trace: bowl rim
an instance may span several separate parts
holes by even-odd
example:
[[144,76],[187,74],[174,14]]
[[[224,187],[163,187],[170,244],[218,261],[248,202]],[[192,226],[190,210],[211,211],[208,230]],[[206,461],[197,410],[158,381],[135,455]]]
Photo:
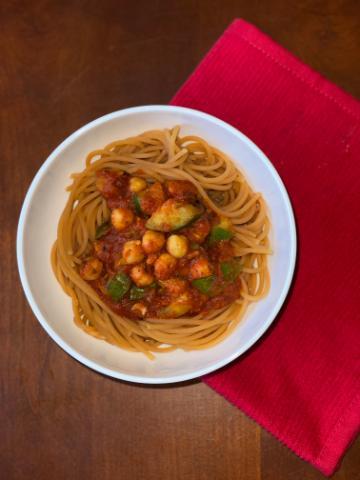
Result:
[[[84,365],[102,374],[118,379],[141,384],[165,384],[182,382],[197,378],[217,370],[233,361],[254,345],[270,326],[278,314],[290,289],[294,273],[297,253],[297,240],[295,219],[289,195],[279,174],[269,159],[257,145],[239,130],[219,118],[204,112],[190,108],[170,105],[155,105],[150,105],[130,107],[109,113],[95,119],[82,126],[64,139],[50,154],[37,171],[26,193],[21,210],[18,223],[16,242],[17,265],[21,282],[25,295],[33,313],[43,328],[54,341],[68,354]],[[134,375],[123,373],[113,369],[101,366],[96,362],[88,358],[69,345],[54,331],[40,311],[32,293],[24,262],[24,231],[29,210],[33,197],[42,178],[55,159],[62,150],[71,144],[84,133],[93,128],[110,120],[135,113],[156,112],[154,111],[185,113],[208,120],[235,135],[260,157],[272,174],[282,195],[290,227],[290,261],[285,283],[275,305],[263,324],[249,341],[234,352],[212,365],[202,368],[194,369],[191,373],[174,375],[162,377]]]

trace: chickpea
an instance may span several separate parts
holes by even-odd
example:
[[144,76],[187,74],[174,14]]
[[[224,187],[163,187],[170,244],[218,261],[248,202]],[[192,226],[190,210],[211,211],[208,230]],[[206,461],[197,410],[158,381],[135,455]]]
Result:
[[131,177],[130,180],[129,184],[129,188],[132,193],[137,193],[143,190],[147,187],[147,184],[145,180],[141,178],[137,177]]
[[155,277],[160,280],[165,280],[169,278],[174,271],[177,265],[177,261],[174,257],[167,253],[165,253],[160,255],[160,256],[156,261],[154,265],[154,269]]
[[134,216],[132,211],[128,209],[124,208],[115,208],[111,213],[111,222],[114,227],[118,230],[120,230],[120,231],[125,229],[133,222]]
[[80,270],[80,274],[82,278],[88,281],[95,280],[100,276],[103,266],[102,262],[96,258],[92,258],[85,263]]
[[149,230],[147,230],[144,235],[142,239],[142,246],[144,250],[147,254],[155,253],[161,250],[161,249],[165,243],[165,237],[163,233]]
[[189,276],[191,280],[210,276],[212,272],[211,271],[210,265],[208,261],[205,257],[199,257],[194,260],[193,261],[190,268]]
[[173,234],[175,235],[170,235],[167,241],[166,247],[169,254],[176,258],[180,258],[186,255],[186,254],[188,250],[188,241],[186,237],[182,235],[177,235]]
[[138,287],[143,287],[151,285],[153,283],[154,279],[153,275],[149,274],[145,269],[144,265],[136,265],[131,269],[130,276],[131,278]]
[[145,316],[147,312],[147,308],[143,303],[139,302],[134,304],[131,309],[135,314],[141,317],[143,317]]
[[126,242],[123,247],[122,255],[128,265],[129,264],[140,263],[144,258],[144,252],[141,245],[141,241],[139,240],[132,240]]

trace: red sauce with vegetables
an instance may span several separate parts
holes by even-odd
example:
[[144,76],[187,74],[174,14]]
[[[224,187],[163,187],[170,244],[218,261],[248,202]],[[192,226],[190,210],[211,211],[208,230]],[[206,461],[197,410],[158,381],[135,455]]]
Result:
[[241,268],[239,261],[234,255],[231,239],[233,235],[231,222],[226,218],[218,216],[204,205],[194,185],[187,181],[172,180],[151,183],[142,178],[105,170],[97,171],[96,186],[106,200],[111,213],[110,221],[98,227],[90,256],[85,257],[78,273],[94,288],[102,299],[115,313],[133,319],[154,318],[175,318],[183,316],[192,316],[225,307],[240,297],[240,283],[239,276]]

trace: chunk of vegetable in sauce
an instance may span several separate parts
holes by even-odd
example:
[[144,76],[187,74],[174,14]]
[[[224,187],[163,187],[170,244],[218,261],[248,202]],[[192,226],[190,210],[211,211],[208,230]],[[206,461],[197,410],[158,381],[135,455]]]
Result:
[[209,260],[206,258],[202,256],[197,256],[192,260],[189,273],[189,278],[193,280],[194,279],[196,279],[210,276],[212,272],[211,266]]
[[155,262],[154,267],[154,271],[155,277],[159,280],[165,280],[171,277],[177,266],[177,262],[176,258],[167,253],[162,253],[159,257]]
[[104,198],[109,199],[119,195],[121,192],[121,188],[124,182],[124,180],[122,172],[116,172],[105,170],[101,170],[96,172],[96,188],[100,191]]
[[209,238],[210,244],[216,242],[223,240],[229,240],[233,237],[232,226],[231,222],[228,218],[224,217],[221,217],[220,222],[216,225],[212,227]]
[[195,200],[197,196],[198,192],[195,186],[191,182],[184,180],[168,180],[166,183],[167,188],[170,195],[175,198],[190,201]]
[[123,272],[119,272],[110,280],[107,286],[107,291],[110,296],[113,300],[118,301],[129,291],[131,285],[131,281],[129,277]]
[[146,290],[143,288],[141,288],[134,286],[130,288],[130,300],[137,300],[142,299],[145,295]]
[[156,289],[158,285],[154,282],[145,288],[138,287],[134,285],[131,287],[129,295],[130,299],[131,300],[138,300],[144,298],[146,294],[150,292],[152,288],[153,289]]
[[190,241],[200,244],[204,242],[210,231],[210,224],[209,220],[205,217],[201,217],[189,226],[186,230],[186,234]]
[[134,304],[131,309],[132,312],[139,317],[145,317],[145,316],[147,312],[147,306],[140,302]]
[[160,310],[160,316],[167,318],[177,318],[187,313],[192,308],[192,304],[191,299],[186,292],[178,297],[178,299]]
[[222,273],[222,275],[225,280],[233,282],[237,279],[239,275],[241,270],[241,266],[238,262],[234,260],[234,261],[223,262],[220,264],[220,268]]
[[202,213],[202,209],[199,207],[181,202],[174,199],[169,199],[162,204],[152,215],[146,222],[146,227],[149,229],[165,232],[177,230],[185,226],[197,218]]
[[177,296],[183,293],[187,290],[188,290],[188,283],[186,280],[178,278],[169,278],[171,279],[159,281],[160,286],[164,289],[165,289],[168,294],[172,296]]
[[216,278],[215,274],[210,276],[196,279],[192,281],[192,285],[203,294],[210,295],[212,287],[213,287],[215,280],[216,282]]
[[134,206],[135,213],[140,216],[142,213],[141,207],[140,200],[138,196],[139,195],[134,194],[132,197],[132,201]]
[[81,275],[83,279],[90,281],[95,280],[99,277],[103,269],[103,264],[99,259],[95,258],[91,258],[81,267],[80,271],[80,275]]
[[165,194],[162,186],[160,182],[155,182],[155,183],[145,190],[144,190],[137,194],[137,198],[139,202],[141,212],[146,213],[144,214],[150,215],[158,209],[162,205],[165,200]]
[[111,226],[109,222],[105,222],[103,223],[97,227],[95,235],[95,239],[98,239],[105,235],[109,230],[110,230]]

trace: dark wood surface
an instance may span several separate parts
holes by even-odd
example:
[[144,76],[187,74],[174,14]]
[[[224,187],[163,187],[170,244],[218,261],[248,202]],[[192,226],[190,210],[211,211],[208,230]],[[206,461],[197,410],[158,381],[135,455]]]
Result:
[[[358,0],[287,1],[281,0],[107,1],[4,1],[0,5],[0,153],[1,171],[0,246],[1,304],[0,343],[0,478],[6,480],[35,479],[131,479],[243,480],[302,479],[313,480],[325,477],[297,457],[221,397],[200,382],[174,387],[144,387],[111,380],[84,367],[65,354],[44,332],[30,310],[19,283],[15,254],[15,238],[18,215],[26,191],[33,176],[44,160],[59,142],[78,127],[101,115],[127,106],[167,102],[233,18],[242,17],[254,23],[302,59],[355,96],[360,97],[360,5]],[[349,449],[335,480],[354,480],[360,478],[360,440]]]

